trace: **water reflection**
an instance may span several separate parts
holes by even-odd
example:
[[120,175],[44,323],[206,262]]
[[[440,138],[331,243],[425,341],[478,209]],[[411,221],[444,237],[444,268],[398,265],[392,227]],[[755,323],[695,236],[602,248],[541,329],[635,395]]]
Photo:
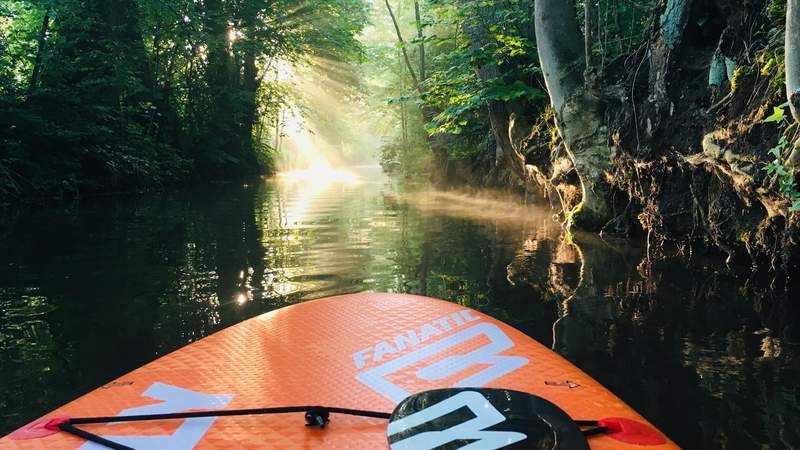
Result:
[[86,391],[174,349],[249,317],[286,305],[323,296],[366,290],[423,293],[479,309],[515,326],[569,358],[650,418],[686,448],[787,448],[800,445],[796,424],[800,421],[797,307],[760,283],[737,281],[714,260],[648,262],[642,249],[623,241],[605,240],[589,235],[565,236],[546,210],[513,202],[503,194],[429,192],[424,185],[387,180],[373,167],[325,178],[310,171],[271,180],[216,185],[169,194],[98,199],[78,205],[23,211],[0,227],[0,361],[0,431],[6,431]]

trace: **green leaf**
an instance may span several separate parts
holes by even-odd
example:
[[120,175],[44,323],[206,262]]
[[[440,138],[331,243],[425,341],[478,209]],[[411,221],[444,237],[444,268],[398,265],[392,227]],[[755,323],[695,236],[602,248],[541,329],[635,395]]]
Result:
[[762,123],[767,123],[782,122],[786,118],[784,109],[780,107],[774,107],[774,111],[772,115],[766,118]]
[[800,212],[800,200],[795,200],[793,204],[789,209],[789,212]]
[[774,163],[770,163],[766,165],[765,170],[769,175],[771,175],[776,171],[776,167],[777,167]]

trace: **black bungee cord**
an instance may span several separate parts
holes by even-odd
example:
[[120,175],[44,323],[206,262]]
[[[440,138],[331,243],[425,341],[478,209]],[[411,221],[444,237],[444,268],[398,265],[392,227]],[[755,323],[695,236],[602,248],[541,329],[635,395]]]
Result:
[[136,450],[131,447],[111,441],[98,435],[76,427],[74,425],[87,424],[117,423],[160,420],[181,419],[251,415],[260,415],[305,412],[306,426],[324,428],[329,421],[331,413],[382,419],[390,419],[391,413],[334,407],[316,406],[291,406],[286,407],[227,410],[218,410],[121,416],[71,418],[64,419],[54,424],[60,430],[115,450]]
[[[381,419],[391,419],[391,414],[382,412],[334,407],[316,406],[290,406],[284,407],[226,410],[218,410],[138,415],[122,416],[93,417],[56,419],[48,426],[98,444],[114,450],[137,450],[131,447],[112,441],[101,436],[76,427],[75,425],[89,424],[136,422],[143,421],[181,419],[251,415],[281,414],[303,412],[305,413],[306,426],[324,428],[330,420],[330,413]],[[603,426],[599,426],[598,421],[580,420],[574,420],[577,426],[588,429],[582,430],[584,436],[589,437],[607,433],[612,430]]]

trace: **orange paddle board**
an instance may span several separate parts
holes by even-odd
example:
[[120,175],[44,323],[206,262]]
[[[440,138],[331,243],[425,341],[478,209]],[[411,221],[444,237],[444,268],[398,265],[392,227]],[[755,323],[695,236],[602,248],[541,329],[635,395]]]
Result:
[[[443,388],[498,388],[530,393],[552,402],[575,420],[612,419],[609,432],[587,438],[591,449],[620,450],[658,450],[679,448],[631,408],[589,376],[558,355],[517,330],[486,315],[453,303],[412,295],[367,293],[334,297],[294,305],[250,319],[177,350],[79,398],[0,440],[1,449],[103,449],[102,445],[45,426],[53,417],[94,417],[308,405],[319,405],[390,413],[411,394]],[[151,449],[252,449],[323,448],[372,449],[389,448],[386,419],[333,414],[325,428],[305,426],[302,413],[195,418],[83,425],[78,428],[138,450]],[[496,448],[478,438],[474,448]],[[460,393],[466,400],[475,397],[475,392]]]

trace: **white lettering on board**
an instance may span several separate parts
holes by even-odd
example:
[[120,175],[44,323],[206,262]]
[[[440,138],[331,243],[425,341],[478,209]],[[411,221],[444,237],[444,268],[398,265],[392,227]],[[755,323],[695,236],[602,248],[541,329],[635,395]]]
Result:
[[456,395],[415,413],[390,423],[387,432],[389,437],[446,415],[463,407],[468,407],[474,415],[470,420],[441,431],[431,431],[419,433],[390,445],[392,450],[425,450],[434,449],[457,440],[468,440],[475,441],[461,448],[472,450],[496,450],[528,438],[524,433],[508,431],[486,431],[485,429],[507,420],[483,395],[474,391],[463,391]]
[[[353,354],[353,359],[357,369],[363,369],[369,362],[368,358],[372,355],[372,362],[380,362],[387,354],[399,352],[411,347],[416,346],[432,338],[430,337],[441,335],[454,329],[451,320],[454,324],[455,328],[460,327],[469,322],[480,320],[482,317],[476,317],[471,315],[472,311],[467,309],[442,317],[425,324],[418,328],[412,329],[389,340],[382,340],[374,345],[358,351]],[[392,341],[396,344],[394,347],[387,341]]]
[[[475,366],[487,366],[482,369],[456,382],[453,387],[481,387],[528,363],[527,358],[516,356],[504,356],[498,354],[515,346],[512,340],[496,325],[484,322],[465,329],[375,367],[363,371],[355,375],[357,379],[375,391],[397,403],[409,396],[409,392],[387,379],[387,377],[419,362],[481,336],[488,338],[489,342],[481,347],[464,354],[449,356],[421,368],[414,374],[419,378],[429,381],[438,381],[457,374]],[[363,349],[355,355],[364,355]]]
[[[156,382],[143,392],[144,396],[163,401],[159,403],[126,409],[117,416],[173,413],[191,410],[199,410],[218,409],[226,407],[232,399],[234,395],[222,394],[205,394],[163,383]],[[173,450],[190,450],[194,448],[208,431],[216,418],[198,418],[186,419],[172,435],[143,435],[114,436],[102,435],[107,439],[140,450],[168,449]],[[106,450],[105,446],[87,441],[79,450]]]

